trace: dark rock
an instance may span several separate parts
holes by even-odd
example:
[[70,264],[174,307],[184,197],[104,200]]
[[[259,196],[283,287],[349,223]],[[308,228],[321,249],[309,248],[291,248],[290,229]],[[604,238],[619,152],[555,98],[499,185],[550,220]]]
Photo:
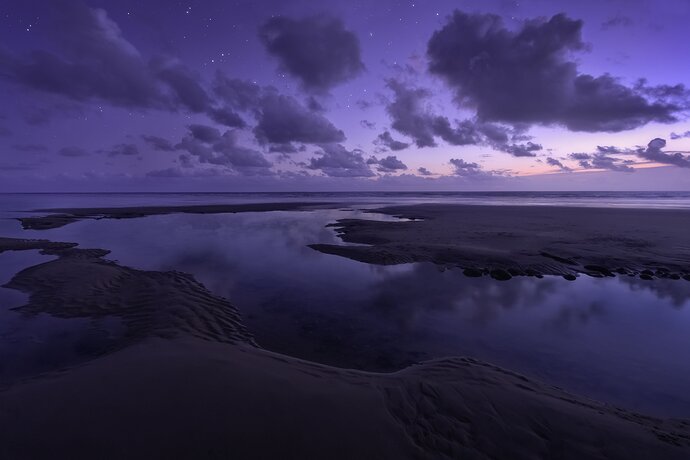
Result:
[[604,276],[606,276],[613,277],[614,275],[608,268],[598,265],[585,265],[584,268],[589,271],[592,272],[597,272]]
[[578,278],[575,275],[571,274],[567,274],[563,275],[563,278],[569,281],[574,281]]
[[491,270],[490,275],[492,278],[497,280],[502,281],[510,280],[512,277],[508,271],[501,269],[493,269],[495,270]]
[[474,268],[467,268],[463,270],[463,274],[468,277],[480,277],[484,274],[481,270]]
[[647,280],[652,280],[655,278],[651,275],[646,273],[642,273],[641,275],[640,273],[640,279]]

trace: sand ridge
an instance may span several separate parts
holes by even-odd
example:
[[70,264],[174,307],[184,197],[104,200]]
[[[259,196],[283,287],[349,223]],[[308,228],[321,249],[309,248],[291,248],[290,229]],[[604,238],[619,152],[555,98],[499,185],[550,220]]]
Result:
[[127,329],[126,334],[128,341],[155,336],[172,337],[182,334],[209,340],[230,343],[242,342],[254,344],[252,336],[243,325],[238,311],[225,299],[213,295],[189,274],[174,271],[158,272],[132,269],[103,258],[110,252],[100,249],[80,249],[69,243],[55,243],[44,240],[14,240],[6,238],[0,241],[0,252],[5,248],[41,249],[44,254],[57,255],[57,259],[25,269],[14,276],[4,287],[16,289],[30,294],[29,303],[14,309],[29,314],[45,313],[62,318],[94,318],[110,316],[121,318]]

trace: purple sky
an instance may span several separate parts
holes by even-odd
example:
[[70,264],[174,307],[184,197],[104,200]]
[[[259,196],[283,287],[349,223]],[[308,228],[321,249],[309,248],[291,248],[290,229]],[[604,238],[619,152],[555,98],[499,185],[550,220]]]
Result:
[[0,7],[0,191],[154,191],[415,190],[690,190],[690,34],[690,2],[633,0],[353,1],[280,0],[136,1],[67,1],[7,0]]

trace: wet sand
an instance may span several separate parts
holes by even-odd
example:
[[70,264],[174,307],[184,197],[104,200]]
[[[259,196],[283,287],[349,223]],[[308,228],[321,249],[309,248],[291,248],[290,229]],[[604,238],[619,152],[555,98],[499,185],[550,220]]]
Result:
[[68,243],[2,239],[0,250],[42,249],[59,258],[21,271],[7,285],[30,294],[30,301],[18,310],[67,317],[113,316],[122,319],[128,331],[112,350],[86,363],[38,375],[0,390],[0,458],[89,458],[445,458],[684,459],[690,457],[690,421],[655,419],[584,398],[472,358],[445,358],[422,363],[391,374],[368,373],[325,366],[263,350],[254,341],[235,307],[183,273],[134,270],[103,259],[107,250],[74,248]]
[[162,215],[178,213],[209,214],[248,212],[285,211],[294,211],[307,210],[317,207],[321,208],[337,205],[333,203],[320,202],[279,202],[277,203],[257,203],[221,205],[156,206],[104,208],[71,208],[37,209],[32,212],[39,213],[48,213],[48,214],[35,217],[18,218],[24,229],[41,230],[57,228],[86,219],[98,219],[111,218],[115,219],[132,218],[137,218],[154,215]]
[[65,249],[77,246],[77,243],[68,243],[54,242],[46,240],[25,239],[21,239],[0,237],[0,253],[6,251],[39,249],[48,251],[52,249]]
[[490,276],[504,281],[514,276],[560,275],[572,279],[581,274],[599,277],[621,275],[635,276],[648,280],[658,277],[690,280],[690,210],[556,207],[548,206],[489,206],[440,204],[387,207],[373,211],[415,220],[397,222],[357,219],[342,220],[333,225],[345,242],[361,245],[314,244],[310,246],[319,251],[373,264],[397,264],[424,261],[463,269],[468,276]]

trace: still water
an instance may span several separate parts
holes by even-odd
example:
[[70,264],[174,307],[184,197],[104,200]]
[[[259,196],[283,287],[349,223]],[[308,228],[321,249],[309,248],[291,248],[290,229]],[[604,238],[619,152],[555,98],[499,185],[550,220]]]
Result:
[[[387,218],[354,210],[331,209],[306,212],[276,212],[212,215],[173,215],[117,220],[84,221],[49,231],[21,231],[15,221],[5,220],[1,235],[79,242],[81,246],[111,249],[109,258],[129,266],[149,270],[178,270],[191,273],[214,293],[228,298],[242,313],[246,324],[263,347],[310,360],[346,367],[387,372],[429,358],[454,355],[474,356],[596,399],[651,414],[690,417],[690,333],[690,282],[663,280],[647,282],[631,278],[598,279],[583,277],[572,283],[559,278],[515,278],[507,282],[464,277],[459,270],[442,270],[431,264],[414,264],[386,267],[369,265],[314,251],[307,244],[341,242],[327,224],[344,217]],[[18,264],[20,253],[0,253],[0,265],[12,254],[15,268],[36,262]]]

